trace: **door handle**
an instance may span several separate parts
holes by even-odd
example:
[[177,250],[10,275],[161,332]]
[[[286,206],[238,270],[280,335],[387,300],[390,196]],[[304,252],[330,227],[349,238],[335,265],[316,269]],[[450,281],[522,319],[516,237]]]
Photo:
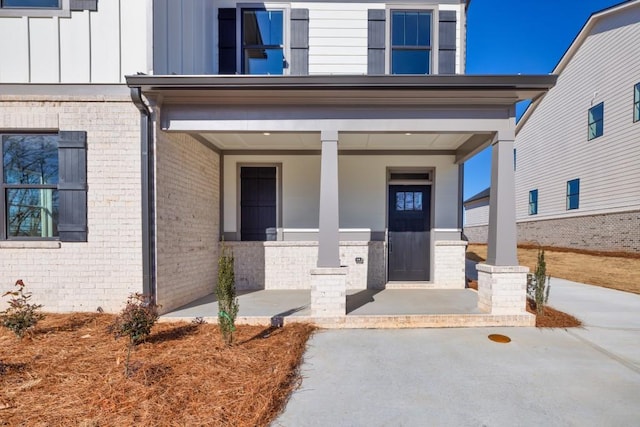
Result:
[[393,247],[391,238],[389,238],[389,243],[388,241],[389,247],[389,253],[392,253],[392,249]]

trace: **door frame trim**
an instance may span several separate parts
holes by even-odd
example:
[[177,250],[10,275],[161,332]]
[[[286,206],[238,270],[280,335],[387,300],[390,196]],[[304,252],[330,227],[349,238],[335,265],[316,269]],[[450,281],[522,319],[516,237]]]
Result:
[[[435,184],[436,168],[427,166],[423,167],[400,167],[386,166],[386,173],[385,196],[385,222],[384,245],[385,283],[390,283],[389,278],[389,255],[388,251],[389,231],[389,189],[390,185],[427,185],[431,187],[430,192],[430,211],[429,228],[431,233],[434,227],[435,205]],[[391,173],[428,173],[431,180],[412,180],[408,179],[396,180],[391,179]],[[433,239],[430,239],[429,248],[429,280],[422,283],[433,283],[433,273],[434,269],[433,260],[434,244]]]

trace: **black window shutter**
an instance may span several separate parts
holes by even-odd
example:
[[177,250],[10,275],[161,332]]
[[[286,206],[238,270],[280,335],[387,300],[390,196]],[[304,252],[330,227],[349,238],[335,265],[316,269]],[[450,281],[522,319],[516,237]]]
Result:
[[456,37],[456,11],[439,11],[439,40],[438,63],[438,74],[455,74]]
[[236,8],[220,8],[218,11],[218,32],[219,74],[236,74],[237,70],[236,65]]
[[385,74],[385,29],[386,11],[382,9],[368,9],[368,61],[367,74]]
[[309,13],[308,9],[291,9],[291,38],[290,49],[291,53],[290,64],[290,75],[308,75],[309,51]]
[[87,165],[86,132],[82,131],[60,131],[58,145],[59,175],[58,189],[59,203],[59,215],[58,228],[60,241],[79,242],[87,242]]

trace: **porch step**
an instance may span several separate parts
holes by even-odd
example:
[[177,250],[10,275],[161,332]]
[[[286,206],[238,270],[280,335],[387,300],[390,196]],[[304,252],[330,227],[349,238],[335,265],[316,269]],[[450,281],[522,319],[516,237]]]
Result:
[[[280,317],[276,316],[248,316],[236,318],[236,324],[267,326],[283,326],[290,323],[310,323],[324,329],[391,329],[414,328],[439,328],[462,327],[528,327],[535,326],[535,316],[529,313],[524,313],[515,315],[467,314],[392,315],[351,315],[331,317],[293,316]],[[194,318],[186,317],[169,317],[161,316],[160,321],[165,322],[190,321]],[[217,323],[217,317],[205,317],[204,320],[209,323]]]
[[385,284],[385,289],[437,289],[437,285],[431,282],[421,281],[413,281],[409,282],[393,281],[394,282],[389,282]]

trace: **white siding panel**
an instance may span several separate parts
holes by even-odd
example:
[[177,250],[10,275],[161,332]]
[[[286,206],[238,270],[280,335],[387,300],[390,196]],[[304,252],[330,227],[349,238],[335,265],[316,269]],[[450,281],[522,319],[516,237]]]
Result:
[[[556,85],[547,95],[520,131],[516,139],[518,166],[516,173],[516,203],[518,221],[640,209],[640,124],[632,121],[633,86],[640,80],[640,5],[628,9],[624,13],[603,17],[585,40],[560,76]],[[604,131],[603,136],[587,141],[587,112],[590,107],[604,101]],[[572,211],[566,211],[566,181],[580,178],[580,208]],[[538,216],[528,216],[528,190],[539,189]]]
[[2,18],[0,28],[0,81],[4,82],[17,83],[28,82],[29,76],[29,25],[28,18]]
[[120,65],[120,14],[119,1],[102,1],[99,6],[99,13],[90,13],[91,43],[91,59],[90,63],[91,67],[91,81],[94,83],[102,83],[119,82],[121,78]]
[[80,12],[72,12],[71,18],[60,18],[60,52],[61,74],[60,79],[62,83],[88,83],[91,81],[90,48],[90,23],[88,10]]
[[58,17],[52,18],[30,18],[29,26],[30,28],[30,47],[29,51],[31,59],[30,75],[30,82],[35,83],[58,83],[60,78],[59,73],[60,68],[59,59],[59,44]]
[[121,47],[121,68],[120,81],[124,82],[123,76],[142,72],[148,73],[153,67],[153,63],[149,61],[150,57],[146,53],[148,49],[152,50],[152,39],[149,38],[149,32],[142,24],[146,22],[147,16],[147,8],[152,6],[145,0],[125,0],[120,2],[121,8],[120,12],[121,30],[121,35],[120,39]]
[[489,215],[489,205],[487,201],[469,208],[465,208],[465,221],[464,223],[465,227],[477,226],[484,225],[488,225]]

